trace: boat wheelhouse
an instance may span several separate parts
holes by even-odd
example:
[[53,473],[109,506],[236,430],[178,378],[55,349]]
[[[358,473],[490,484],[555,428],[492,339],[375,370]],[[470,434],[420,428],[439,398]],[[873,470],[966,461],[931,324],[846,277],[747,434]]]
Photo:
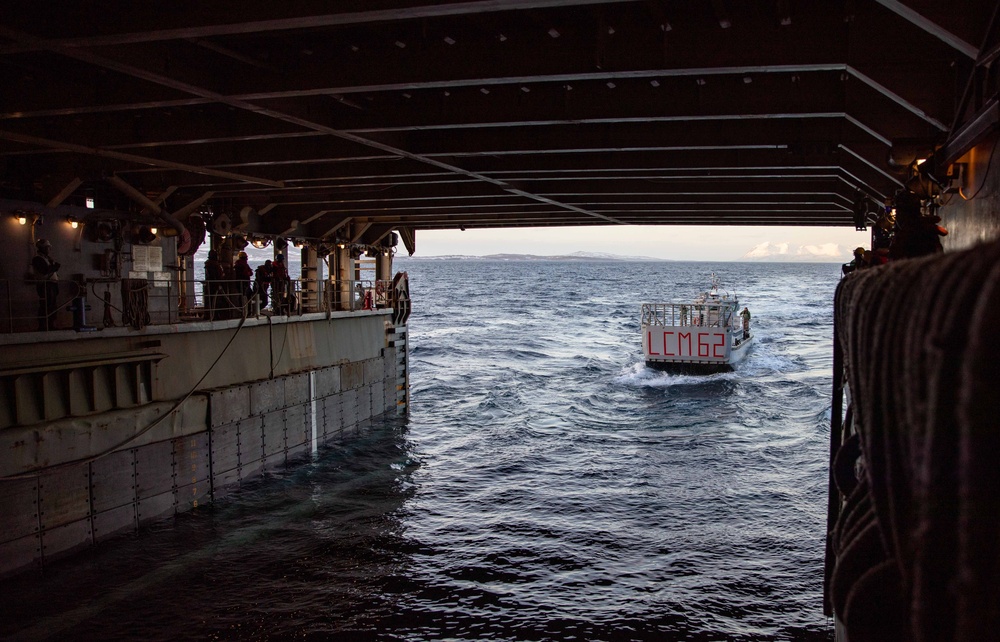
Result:
[[738,298],[725,292],[720,293],[718,280],[713,274],[711,288],[688,302],[644,303],[641,309],[641,329],[643,354],[646,365],[656,369],[679,373],[706,374],[732,370],[734,365],[745,357],[754,338],[749,327],[749,312],[744,319],[740,312]]

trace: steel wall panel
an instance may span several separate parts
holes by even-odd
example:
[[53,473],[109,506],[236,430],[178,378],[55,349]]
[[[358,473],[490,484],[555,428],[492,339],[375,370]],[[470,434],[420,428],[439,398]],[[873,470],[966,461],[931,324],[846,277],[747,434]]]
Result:
[[262,429],[263,420],[259,417],[254,417],[240,422],[239,462],[241,467],[248,466],[262,459],[264,447]]
[[362,362],[354,362],[341,365],[341,383],[343,391],[355,389],[363,385],[364,371]]
[[342,394],[335,394],[322,399],[323,409],[323,424],[321,433],[324,437],[334,434],[340,434],[342,427]]
[[271,380],[267,380],[254,383],[249,386],[250,390],[250,404],[249,406],[251,415],[259,415],[281,409],[284,405],[285,389],[285,382],[283,377]]
[[211,501],[211,488],[207,479],[194,484],[179,486],[176,490],[176,510],[178,513],[187,512]]
[[[175,484],[179,486],[198,483],[210,478],[210,463],[209,436],[207,432],[197,434],[173,440],[175,475]],[[242,438],[242,422],[241,424],[241,440]]]
[[307,442],[295,445],[289,445],[286,455],[286,464],[291,462],[290,460],[303,458],[306,455],[311,452],[311,442]]
[[252,462],[246,463],[241,463],[239,470],[240,482],[250,480],[260,476],[264,469],[264,459],[262,458]]
[[342,393],[342,426],[345,430],[357,424],[358,418],[358,392],[352,389]]
[[41,559],[41,539],[39,533],[6,542],[0,544],[0,578],[17,570],[26,568],[32,561],[36,567]]
[[285,436],[284,410],[265,414],[262,418],[263,422],[263,454],[265,458],[276,453],[284,451],[286,447]]
[[140,524],[162,517],[168,516],[173,514],[175,509],[175,496],[173,490],[154,496],[139,500],[137,511],[137,519]]
[[211,464],[213,475],[237,469],[239,462],[239,424],[235,423],[216,427],[211,430]]
[[388,378],[384,383],[383,390],[384,398],[383,412],[395,412],[397,403],[397,384],[393,378]]
[[305,403],[310,400],[309,374],[298,374],[285,377],[285,389],[284,406],[289,406]]
[[371,416],[376,417],[382,415],[385,410],[385,398],[384,383],[380,381],[375,383],[370,387],[371,399]]
[[372,415],[372,391],[370,385],[366,385],[358,391],[358,417],[359,421],[369,419]]
[[93,537],[95,542],[102,541],[120,533],[134,531],[137,527],[136,504],[128,504],[93,514]]
[[91,462],[91,487],[92,509],[95,513],[101,512],[133,503],[136,499],[134,461],[134,449],[116,452]]
[[381,380],[384,376],[384,365],[381,359],[370,359],[363,362],[364,378],[364,385],[370,385]]
[[135,477],[137,497],[141,499],[164,493],[173,489],[174,485],[174,471],[173,444],[169,441],[152,444],[135,449]]
[[266,456],[263,461],[264,469],[269,471],[279,469],[284,467],[286,462],[286,451],[282,449],[282,451]]
[[392,347],[388,347],[383,350],[383,360],[384,378],[395,378],[398,358],[396,348]]
[[44,558],[52,558],[61,556],[89,546],[93,543],[90,519],[86,518],[43,531],[41,535],[42,547],[42,554]]
[[48,474],[39,477],[39,513],[43,529],[50,529],[77,521],[90,515],[90,478],[88,465],[77,465]]
[[230,470],[218,472],[213,471],[212,486],[212,490],[213,496],[217,498],[225,495],[227,490],[237,485],[240,479],[238,467]]
[[234,423],[250,415],[250,389],[246,386],[235,386],[227,388],[209,391],[210,419],[212,427],[224,424]]
[[35,479],[11,481],[0,483],[0,517],[3,521],[3,527],[0,531],[0,541],[11,541],[28,535],[37,533],[39,529],[38,506],[38,485]]
[[285,409],[285,432],[286,444],[288,448],[302,444],[311,441],[311,405],[301,404],[292,406]]
[[335,366],[317,370],[315,375],[316,381],[316,395],[322,397],[335,394],[341,392],[341,370],[339,366]]

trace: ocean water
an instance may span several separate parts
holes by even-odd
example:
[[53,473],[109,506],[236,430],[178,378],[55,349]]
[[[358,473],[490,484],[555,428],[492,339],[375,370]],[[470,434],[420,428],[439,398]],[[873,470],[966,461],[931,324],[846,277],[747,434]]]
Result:
[[[35,574],[0,586],[4,608],[0,636],[15,639],[116,639],[571,640],[833,640],[832,629],[821,608],[831,376],[832,300],[840,266],[827,264],[423,261],[397,261],[410,276],[415,309],[410,321],[412,406],[409,418],[375,421],[352,441],[323,450],[317,459],[249,484],[227,499]],[[712,271],[754,313],[755,346],[735,372],[708,376],[675,376],[646,369],[641,360],[638,323],[640,303],[688,298],[707,288]]]

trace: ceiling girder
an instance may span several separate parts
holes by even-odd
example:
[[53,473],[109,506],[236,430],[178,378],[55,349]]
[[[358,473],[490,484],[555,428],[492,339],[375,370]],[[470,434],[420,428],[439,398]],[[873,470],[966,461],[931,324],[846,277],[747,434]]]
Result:
[[36,185],[68,202],[80,203],[79,188],[108,175],[121,176],[156,207],[179,213],[178,206],[258,210],[263,231],[331,237],[347,229],[362,240],[394,223],[409,229],[586,224],[782,224],[853,225],[850,208],[859,191],[876,201],[892,195],[907,177],[887,161],[896,143],[931,149],[959,116],[951,87],[963,86],[968,66],[955,51],[975,59],[974,41],[992,57],[985,0],[962,0],[946,12],[925,0],[886,0],[857,6],[849,17],[842,7],[802,0],[738,3],[604,2],[600,0],[416,0],[345,0],[332,12],[324,2],[305,0],[290,7],[249,2],[236,14],[212,7],[163,16],[141,5],[102,25],[72,17],[84,9],[25,5],[1,19],[0,116],[0,195],[20,198]]

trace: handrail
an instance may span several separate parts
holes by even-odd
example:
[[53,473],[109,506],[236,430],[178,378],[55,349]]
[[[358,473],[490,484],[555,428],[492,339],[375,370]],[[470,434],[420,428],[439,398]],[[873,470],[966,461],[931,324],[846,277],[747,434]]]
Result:
[[646,303],[641,305],[641,322],[645,325],[670,326],[683,326],[690,325],[710,327],[728,327],[734,325],[735,309],[739,305],[734,301],[715,303]]
[[[15,279],[0,280],[0,295],[4,300],[0,309],[0,333],[28,332],[49,329],[94,329],[102,327],[125,326],[140,328],[145,326],[276,315],[295,316],[311,312],[354,312],[394,307],[393,283],[389,280],[342,280],[290,279],[283,283],[271,283],[263,289],[254,281],[238,280],[197,280],[185,290],[179,290],[173,279],[162,282],[144,279],[104,279],[79,282],[70,280],[54,281]],[[81,299],[90,314],[76,312],[72,324],[61,311],[74,308]],[[53,284],[55,297],[35,285]]]

